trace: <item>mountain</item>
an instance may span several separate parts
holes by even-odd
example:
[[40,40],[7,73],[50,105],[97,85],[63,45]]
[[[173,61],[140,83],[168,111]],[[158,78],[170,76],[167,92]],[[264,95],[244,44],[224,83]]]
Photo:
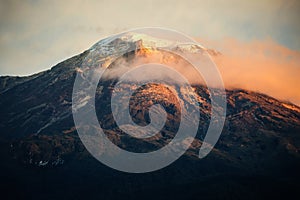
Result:
[[[196,54],[206,52],[216,57],[220,53],[195,45],[171,43],[164,40],[158,40],[147,35],[130,33],[121,37],[113,37],[100,41],[88,50],[56,65],[49,70],[27,77],[0,77],[0,97],[1,187],[4,193],[12,198],[27,199],[54,199],[89,198],[114,199],[125,198],[136,199],[143,198],[163,199],[168,198],[179,199],[183,198],[192,199],[242,199],[285,198],[299,193],[300,141],[300,108],[290,103],[281,101],[260,93],[239,89],[226,90],[227,102],[226,120],[220,139],[210,154],[201,160],[197,157],[210,121],[211,102],[208,88],[200,83],[193,83],[192,87],[199,105],[191,105],[193,109],[199,109],[200,115],[199,127],[196,138],[186,153],[178,160],[166,168],[146,174],[128,174],[114,170],[100,163],[87,152],[77,133],[72,114],[72,95],[75,78],[89,68],[82,65],[87,55],[94,51],[102,52],[98,62],[108,70],[98,84],[95,97],[95,106],[99,122],[105,133],[113,143],[124,149],[135,152],[148,152],[159,149],[169,143],[175,136],[179,126],[182,113],[179,108],[180,103],[170,89],[160,84],[148,84],[138,88],[130,99],[130,113],[134,122],[142,126],[150,124],[149,108],[158,102],[167,111],[167,120],[161,132],[153,137],[141,140],[124,133],[116,124],[112,114],[110,101],[113,89],[119,78],[119,72],[123,70],[120,66],[138,59],[146,62],[152,54],[158,60],[182,64],[178,57],[162,50],[166,45],[175,51],[185,51]],[[121,84],[122,91],[135,87],[135,82]],[[80,99],[81,105],[76,105],[79,110],[90,97]],[[180,90],[183,98],[189,94],[182,86]],[[127,125],[128,129],[135,131],[134,127]],[[122,101],[117,109],[123,109]]]

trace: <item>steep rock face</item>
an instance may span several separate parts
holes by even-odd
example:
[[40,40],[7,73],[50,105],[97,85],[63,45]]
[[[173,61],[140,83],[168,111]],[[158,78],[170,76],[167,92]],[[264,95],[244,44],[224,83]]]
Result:
[[[82,144],[77,134],[72,115],[72,91],[76,74],[81,74],[84,69],[80,67],[87,54],[96,49],[101,50],[103,54],[99,61],[102,67],[113,68],[118,68],[118,59],[111,64],[110,59],[120,56],[127,61],[139,57],[144,58],[151,51],[158,50],[149,48],[139,37],[134,41],[127,41],[123,39],[106,40],[96,44],[90,49],[55,66],[50,70],[28,77],[21,78],[7,77],[0,77],[1,88],[0,93],[0,126],[1,156],[8,164],[2,165],[4,171],[10,168],[24,171],[24,166],[33,169],[39,168],[46,170],[53,168],[61,170],[67,173],[73,165],[82,169],[77,162],[87,162],[87,169],[99,168],[98,173],[103,176],[107,171],[106,167],[98,165],[91,157]],[[191,184],[196,180],[205,180],[210,176],[222,177],[231,174],[258,176],[262,174],[271,178],[286,177],[294,185],[295,179],[300,178],[296,168],[300,166],[300,108],[292,104],[280,101],[266,95],[244,90],[227,90],[227,115],[225,125],[220,139],[210,155],[203,160],[198,160],[197,155],[208,126],[210,119],[211,104],[208,89],[200,84],[194,84],[192,87],[199,105],[190,105],[201,112],[198,132],[196,138],[187,152],[181,159],[169,168],[183,184]],[[111,113],[110,100],[113,88],[117,81],[117,77],[111,77],[99,82],[96,94],[96,109],[99,122],[105,133],[111,141],[122,148],[135,152],[147,152],[159,149],[168,143],[175,135],[180,123],[181,110],[179,106],[180,102],[168,87],[158,84],[149,84],[139,88],[133,83],[123,84],[121,89],[136,88],[137,90],[130,99],[130,113],[134,122],[142,126],[149,124],[149,108],[157,103],[163,106],[167,112],[167,120],[163,129],[156,136],[143,140],[131,137],[120,130],[117,126]],[[167,170],[156,173],[155,179],[161,187],[166,188],[164,178],[168,179],[173,176]],[[153,189],[161,192],[159,188],[155,187],[151,178],[147,179],[145,188],[136,189],[137,192],[148,191]],[[130,184],[138,188],[143,179],[135,178],[130,179]],[[182,100],[189,95],[185,88],[180,88]],[[120,194],[135,191],[132,187],[124,187]],[[178,183],[174,178],[170,183],[170,187],[175,188]],[[118,184],[126,182],[126,177],[120,175]],[[193,51],[198,52],[205,51],[198,47],[191,47]],[[177,47],[180,51],[191,49],[185,46]],[[118,109],[124,109],[128,107],[120,102]],[[113,170],[107,173],[118,177]],[[133,50],[123,54],[128,48]],[[107,178],[108,183],[113,182]],[[87,99],[82,99],[83,104]],[[101,181],[103,188],[110,189],[105,187]]]

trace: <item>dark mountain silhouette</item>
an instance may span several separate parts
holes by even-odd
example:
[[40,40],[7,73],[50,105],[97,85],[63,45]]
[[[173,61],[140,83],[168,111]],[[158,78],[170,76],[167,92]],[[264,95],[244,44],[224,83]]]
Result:
[[[211,106],[209,93],[206,87],[200,84],[194,84],[193,87],[201,107],[195,108],[200,110],[200,123],[197,136],[188,151],[178,160],[166,168],[151,173],[141,174],[129,174],[113,170],[97,161],[86,151],[77,134],[72,115],[72,91],[75,78],[85,57],[91,49],[60,63],[49,70],[27,77],[0,77],[0,124],[1,184],[2,192],[10,198],[27,199],[89,199],[164,199],[168,198],[179,199],[243,199],[286,198],[299,194],[300,140],[300,108],[290,103],[281,101],[260,93],[239,89],[227,90],[227,116],[222,134],[217,144],[211,153],[203,159],[198,159],[197,155],[209,123]],[[134,121],[141,126],[149,123],[148,108],[155,103],[161,104],[168,112],[168,119],[163,129],[157,137],[146,140],[138,140],[123,133],[115,124],[110,108],[110,97],[116,78],[100,81],[97,87],[102,88],[96,95],[96,109],[99,121],[107,136],[117,145],[125,149],[136,152],[146,152],[161,148],[173,138],[180,122],[180,113],[176,98],[164,85],[150,84],[139,88],[130,101],[130,112]],[[136,50],[121,57],[128,59],[143,55],[147,49],[140,48],[142,44],[141,40],[129,42],[116,38],[114,45],[133,45]],[[124,84],[123,88],[131,87],[135,84]],[[108,48],[110,54],[118,52]],[[93,48],[100,48],[102,44],[97,44]],[[117,67],[117,62],[110,67]]]

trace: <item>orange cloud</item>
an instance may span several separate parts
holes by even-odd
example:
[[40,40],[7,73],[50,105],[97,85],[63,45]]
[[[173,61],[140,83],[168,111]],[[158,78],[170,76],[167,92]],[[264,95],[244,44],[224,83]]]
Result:
[[261,92],[282,100],[290,101],[300,106],[300,52],[286,48],[270,39],[263,41],[244,42],[233,39],[225,39],[221,41],[198,40],[201,42],[205,41],[204,46],[219,50],[223,55],[214,56],[213,58],[219,69],[222,75],[226,88],[241,88]]

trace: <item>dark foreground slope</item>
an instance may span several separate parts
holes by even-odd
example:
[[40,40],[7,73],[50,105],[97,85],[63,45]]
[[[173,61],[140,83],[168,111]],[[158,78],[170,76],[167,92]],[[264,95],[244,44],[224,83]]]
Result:
[[[96,160],[86,151],[77,134],[74,124],[71,111],[72,89],[76,74],[76,70],[86,53],[83,53],[59,64],[50,70],[28,78],[15,78],[5,77],[0,79],[1,86],[0,99],[0,160],[0,186],[2,194],[11,199],[133,199],[201,199],[262,199],[269,198],[278,199],[291,197],[299,194],[300,144],[300,108],[287,102],[282,102],[263,94],[242,90],[227,90],[227,119],[220,139],[212,152],[206,158],[199,160],[196,155],[210,119],[209,115],[210,105],[209,95],[206,88],[196,84],[194,88],[199,97],[201,117],[200,125],[196,140],[184,156],[169,166],[156,172],[141,174],[129,174],[116,171],[105,166]],[[134,151],[147,151],[159,148],[165,142],[155,141],[140,142],[124,134],[116,128],[109,109],[109,99],[113,82],[106,81],[98,84],[104,89],[96,96],[96,104],[99,120],[109,138],[123,148]],[[168,92],[160,92],[166,89],[159,85],[150,85],[142,89],[145,96],[158,98],[157,102],[163,105],[171,115],[165,130],[160,134],[166,139],[172,138],[178,125],[176,101],[170,97],[166,100],[165,96]],[[139,104],[140,100],[138,95],[131,100],[131,114],[136,122],[142,124],[148,123],[148,115]]]

